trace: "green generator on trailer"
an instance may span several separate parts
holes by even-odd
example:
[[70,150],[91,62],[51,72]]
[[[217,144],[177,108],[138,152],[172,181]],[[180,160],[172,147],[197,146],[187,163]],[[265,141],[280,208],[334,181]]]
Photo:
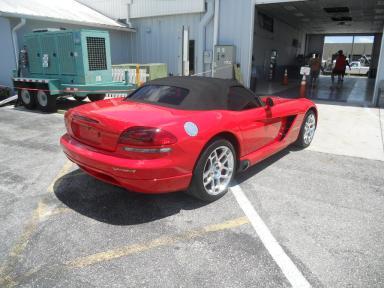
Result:
[[105,98],[106,93],[123,93],[136,88],[127,82],[113,82],[111,60],[109,33],[105,31],[80,29],[81,30],[43,29],[24,35],[24,48],[20,51],[18,75],[13,78],[14,86],[18,91],[20,100],[27,108],[32,109],[38,106],[42,111],[49,112],[56,109],[56,98],[60,96],[74,96],[78,101],[87,97],[92,101],[100,100]]

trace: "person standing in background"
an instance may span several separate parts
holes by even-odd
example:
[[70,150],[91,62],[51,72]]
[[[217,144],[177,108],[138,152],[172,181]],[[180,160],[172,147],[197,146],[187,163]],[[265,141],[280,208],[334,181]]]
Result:
[[310,74],[310,83],[315,86],[317,82],[320,73],[321,67],[321,61],[319,57],[319,54],[313,54],[313,57],[309,60]]
[[346,66],[349,66],[350,70],[351,68],[349,63],[347,60],[346,56],[344,55],[342,50],[339,50],[338,52],[338,56],[336,57],[336,61],[335,66],[332,71],[331,80],[332,78],[332,84],[334,81],[334,76],[337,75],[338,77],[338,82],[342,82],[344,79],[346,68]]

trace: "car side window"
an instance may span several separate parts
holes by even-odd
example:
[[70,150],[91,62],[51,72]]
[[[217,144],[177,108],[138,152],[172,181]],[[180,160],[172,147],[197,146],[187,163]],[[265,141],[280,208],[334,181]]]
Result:
[[261,106],[261,102],[259,100],[252,92],[241,86],[233,86],[229,88],[228,99],[228,109],[234,111],[239,111],[251,109],[256,108]]

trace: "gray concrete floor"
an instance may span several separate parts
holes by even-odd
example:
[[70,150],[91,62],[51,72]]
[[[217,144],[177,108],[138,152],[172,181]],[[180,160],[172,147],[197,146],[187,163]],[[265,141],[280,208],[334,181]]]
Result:
[[[307,89],[306,94],[307,98],[314,100],[329,101],[340,103],[341,102],[352,105],[365,106],[372,106],[372,99],[375,81],[374,79],[369,79],[365,77],[350,76],[346,75],[343,82],[338,83],[337,78],[333,84],[330,76],[321,76],[316,84],[311,84],[307,78]],[[288,98],[297,98],[299,94],[299,89],[300,81],[296,80],[291,80],[288,86],[281,85],[281,82],[262,82],[258,83],[256,94],[260,96],[271,95],[276,95]]]
[[[68,163],[60,149],[58,140],[64,129],[62,115],[36,113],[4,107],[0,109],[0,238],[3,242],[0,246],[0,287],[266,287],[290,287],[289,283],[260,240],[231,193],[211,204],[202,203],[182,193],[151,196],[134,193],[95,180]],[[310,283],[315,287],[384,287],[384,219],[383,215],[384,199],[384,162],[350,155],[337,155],[331,150],[327,153],[289,148],[238,176],[236,180],[284,250]]]

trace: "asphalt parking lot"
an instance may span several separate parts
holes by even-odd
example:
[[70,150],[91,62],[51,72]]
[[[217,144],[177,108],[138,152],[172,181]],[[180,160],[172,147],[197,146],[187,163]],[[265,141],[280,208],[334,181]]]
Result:
[[[303,282],[315,287],[384,287],[384,163],[381,159],[380,148],[374,147],[368,151],[348,152],[348,147],[359,147],[357,143],[341,142],[338,146],[324,140],[329,136],[319,124],[319,136],[311,149],[301,150],[289,148],[239,175],[231,192],[218,201],[210,204],[202,203],[182,193],[159,195],[144,195],[131,192],[103,183],[86,175],[66,159],[59,146],[59,137],[64,131],[63,115],[57,114],[42,114],[9,107],[0,108],[0,239],[0,287],[291,287]],[[245,196],[265,226],[258,226],[245,213],[250,212],[239,200],[239,195]],[[291,264],[281,261],[282,256],[275,251],[276,246],[281,247]],[[326,114],[333,107],[323,107]],[[298,275],[288,274],[297,268]],[[331,116],[324,115],[325,120],[330,121]],[[343,153],[342,145],[349,145]]]

